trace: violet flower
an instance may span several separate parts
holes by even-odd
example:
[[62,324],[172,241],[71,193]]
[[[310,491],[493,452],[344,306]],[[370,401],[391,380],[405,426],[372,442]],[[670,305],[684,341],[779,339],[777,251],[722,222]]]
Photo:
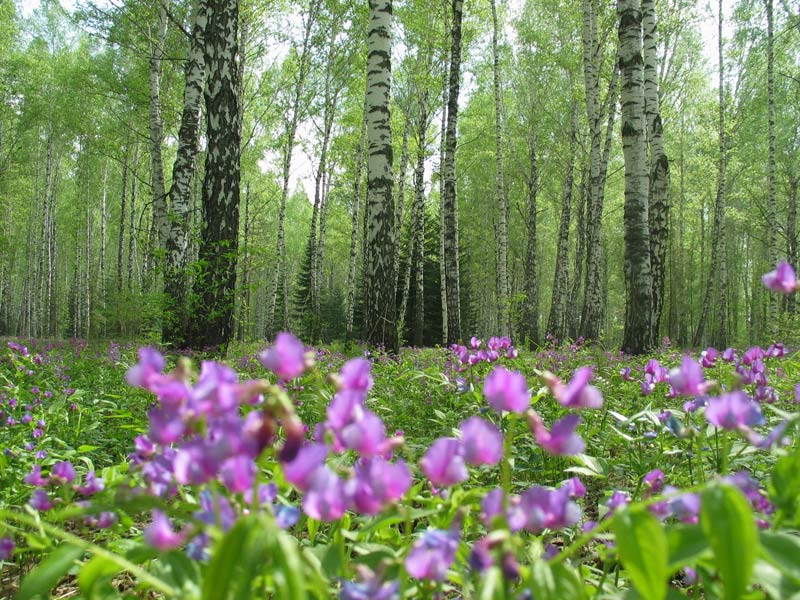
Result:
[[287,332],[281,332],[276,337],[274,345],[270,348],[261,352],[258,357],[262,365],[273,372],[281,379],[287,381],[300,376],[306,369],[308,365],[303,344],[294,336]]
[[763,423],[763,416],[757,403],[753,402],[743,391],[735,391],[716,398],[709,398],[705,413],[707,421],[716,427],[726,429],[737,429],[743,426],[749,427]]
[[469,475],[465,463],[463,454],[464,450],[460,441],[454,438],[445,437],[436,439],[420,461],[421,468],[430,481],[437,487],[450,486],[468,479]]
[[785,261],[781,260],[778,264],[775,270],[768,272],[762,276],[762,280],[765,286],[773,291],[787,294],[793,292],[797,289],[798,285],[795,272],[791,265]]
[[342,517],[352,503],[353,489],[329,468],[323,465],[315,470],[309,479],[308,486],[302,501],[303,510],[308,516],[321,521],[329,522],[337,520]]
[[573,408],[586,408],[597,409],[602,407],[603,403],[603,399],[599,390],[594,386],[588,385],[589,380],[592,378],[592,368],[584,366],[576,370],[570,382],[565,386],[556,376],[551,376],[547,378],[547,383],[556,400],[563,406]]
[[696,396],[704,394],[708,386],[704,379],[702,368],[694,359],[687,355],[683,357],[680,367],[671,370],[669,374],[669,381],[674,391],[677,395],[690,396]]
[[498,411],[507,411],[521,413],[527,409],[530,404],[531,394],[525,378],[520,372],[510,371],[499,365],[486,378],[484,382],[483,391],[489,404]]
[[73,465],[68,461],[61,461],[54,464],[51,469],[50,478],[50,483],[57,484],[66,484],[72,482],[75,478],[76,474]]
[[464,458],[471,465],[475,466],[483,464],[490,465],[498,464],[503,455],[503,438],[498,428],[493,424],[474,415],[461,423],[460,427],[462,434],[462,439]]
[[356,482],[354,501],[357,510],[366,514],[378,514],[388,506],[400,500],[410,487],[412,482],[411,474],[405,462],[390,463],[381,457],[376,457],[368,459],[363,459],[355,464]]
[[550,454],[557,455],[573,455],[580,454],[585,448],[585,444],[575,431],[581,420],[577,415],[570,414],[552,424],[552,429],[548,431],[539,415],[534,411],[529,411],[529,424],[537,444]]
[[42,512],[46,512],[53,508],[53,504],[45,491],[41,489],[35,489],[29,501],[29,505],[36,510]]
[[12,557],[15,547],[15,543],[13,537],[0,537],[0,561],[5,561]]
[[446,579],[448,569],[452,566],[458,548],[460,536],[458,530],[451,528],[450,530],[430,529],[424,532],[420,538],[415,542],[405,561],[406,570],[410,576],[416,579],[425,579],[435,581],[442,581]]
[[144,540],[147,544],[161,551],[166,551],[174,549],[183,544],[187,536],[187,529],[177,533],[173,528],[169,518],[162,512],[158,510],[152,510],[152,523],[146,527],[143,534]]

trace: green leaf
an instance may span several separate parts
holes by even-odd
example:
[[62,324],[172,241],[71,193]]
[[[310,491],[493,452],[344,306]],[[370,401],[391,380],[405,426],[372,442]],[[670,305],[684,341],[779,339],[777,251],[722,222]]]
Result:
[[667,591],[668,557],[669,547],[666,535],[660,523],[648,510],[642,507],[633,507],[617,512],[614,517],[613,527],[620,557],[627,572],[640,595],[651,600],[664,600]]
[[69,544],[65,544],[60,546],[34,570],[28,574],[22,582],[17,599],[22,600],[27,600],[39,597],[48,598],[50,591],[68,571],[84,554],[84,548]]
[[778,508],[778,519],[785,519],[797,526],[799,520],[800,497],[800,448],[793,453],[785,456],[778,460],[774,467],[769,488],[770,498]]
[[672,525],[667,532],[667,536],[669,547],[669,564],[668,569],[669,573],[673,573],[681,568],[693,564],[701,555],[710,550],[709,544],[701,528],[697,525]]
[[738,489],[727,485],[713,485],[702,492],[701,499],[700,524],[713,550],[716,565],[721,575],[725,591],[725,598],[731,600],[739,598],[744,594],[750,582],[759,545],[758,533],[751,509],[747,500]]
[[539,600],[560,600],[568,598],[572,600],[583,600],[587,598],[585,588],[575,572],[563,563],[551,564],[543,560],[538,560],[533,565],[531,570],[530,585],[535,597]]
[[[278,531],[277,540],[273,551],[278,567],[276,571],[276,581],[282,579],[282,584],[278,589],[278,598],[289,600],[305,600],[306,596],[303,581],[303,567],[295,540],[282,531]],[[277,575],[281,575],[280,579]]]
[[486,571],[482,575],[478,593],[478,600],[503,600],[505,597],[503,583],[503,576],[499,567],[493,566]]
[[202,600],[224,600],[228,598],[236,581],[236,571],[242,562],[246,539],[251,527],[255,525],[252,519],[247,518],[239,520],[216,545],[204,579]]
[[121,570],[115,561],[107,557],[98,555],[92,558],[82,566],[77,578],[79,587],[83,595],[89,596],[93,593],[93,589],[101,582],[108,577],[117,573]]
[[781,573],[800,584],[800,537],[787,533],[775,533],[767,531],[760,532],[760,539],[762,547],[765,551],[766,558],[779,569]]

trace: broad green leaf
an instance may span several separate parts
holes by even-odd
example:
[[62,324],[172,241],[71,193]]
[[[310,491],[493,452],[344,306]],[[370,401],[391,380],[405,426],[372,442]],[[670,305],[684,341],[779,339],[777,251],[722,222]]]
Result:
[[620,557],[631,580],[642,597],[651,600],[664,600],[667,591],[668,561],[669,546],[666,535],[660,523],[648,510],[642,507],[634,507],[617,512],[614,517],[613,527]]
[[84,554],[83,548],[69,544],[64,544],[53,551],[38,567],[28,574],[22,582],[17,598],[19,600],[27,600],[39,597],[44,598],[50,598],[49,592],[68,571]]
[[106,578],[117,573],[121,570],[115,561],[107,557],[98,555],[92,558],[82,566],[80,571],[77,577],[80,590],[83,595],[87,596],[91,595],[93,588],[100,582]]
[[278,588],[278,597],[287,600],[305,600],[306,596],[305,592],[302,561],[295,540],[282,531],[278,531],[277,540],[272,550],[277,566],[276,581],[279,581],[277,575],[281,575],[283,585]]
[[564,564],[551,564],[543,560],[538,560],[533,565],[531,571],[530,584],[535,598],[542,600],[560,600],[564,599],[577,600],[583,600],[587,597],[585,589],[579,578],[573,570]]
[[[227,599],[236,581],[236,572],[244,557],[245,543],[251,527],[257,526],[254,519],[245,518],[238,521],[232,529],[228,531],[222,540],[215,544],[212,557],[204,577],[203,594],[203,600],[223,600]],[[265,531],[263,535],[269,535]]]
[[710,550],[709,544],[701,528],[697,525],[673,525],[667,529],[667,536],[669,547],[669,564],[668,569],[669,573],[673,573],[683,567],[691,565],[704,553]]
[[798,508],[800,508],[800,448],[778,460],[774,467],[769,488],[771,498],[778,510],[778,519],[784,519],[795,525],[800,521]]
[[753,578],[753,582],[762,588],[771,598],[783,600],[800,600],[800,584],[791,578],[784,575],[777,567],[763,559],[757,559],[754,567]]
[[773,564],[786,576],[800,584],[800,537],[787,533],[777,533],[766,531],[760,532],[760,539],[762,547],[765,551],[767,560]]
[[739,598],[744,594],[750,582],[759,545],[758,534],[752,511],[747,500],[739,490],[729,485],[713,485],[702,492],[701,499],[700,524],[713,550],[716,565],[721,575],[725,591],[725,598],[732,600]]
[[503,582],[503,574],[499,567],[493,566],[482,574],[478,592],[478,600],[504,600],[505,596]]

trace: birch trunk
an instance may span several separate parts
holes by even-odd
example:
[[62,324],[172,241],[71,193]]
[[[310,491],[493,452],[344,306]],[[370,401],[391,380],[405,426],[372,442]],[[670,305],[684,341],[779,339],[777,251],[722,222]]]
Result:
[[392,138],[390,110],[392,22],[392,0],[369,0],[370,20],[368,34],[367,84],[367,137],[369,149],[367,171],[367,188],[368,198],[366,219],[368,228],[367,251],[366,255],[365,306],[366,340],[373,344],[382,345],[390,351],[397,352],[398,348],[396,313],[394,258],[395,240],[395,215],[393,203]]
[[347,299],[346,332],[347,341],[353,339],[355,304],[355,294],[358,257],[360,223],[361,187],[363,174],[367,127],[367,107],[365,101],[361,130],[356,159],[356,174],[353,189],[352,223],[347,282]]
[[[320,3],[311,0],[305,20],[302,46],[298,58],[299,64],[297,76],[294,85],[288,119],[286,123],[286,144],[283,154],[282,184],[276,241],[275,269],[267,305],[266,328],[266,336],[271,339],[279,330],[288,328],[288,310],[286,260],[285,249],[285,218],[293,151],[298,124],[300,120],[301,104],[305,95],[306,80],[310,66],[310,57],[313,27],[317,19]],[[282,313],[276,322],[276,313],[279,290],[283,295]]]
[[642,14],[640,0],[618,0],[619,28],[619,64],[622,81],[622,110],[621,123],[625,173],[624,230],[625,251],[626,313],[622,350],[631,354],[643,354],[653,347],[651,320],[652,316],[652,274],[651,270],[648,207],[648,179],[642,56]]
[[447,308],[447,344],[456,343],[461,340],[459,249],[458,214],[455,166],[455,157],[457,142],[458,97],[460,88],[461,32],[463,0],[452,0],[453,16],[447,111],[447,121],[444,166],[444,195],[443,202],[444,224],[444,254]]
[[657,63],[657,30],[655,10],[655,0],[642,0],[642,16],[643,38],[645,114],[650,153],[649,178],[649,206],[650,254],[652,274],[652,307],[651,338],[653,342],[657,342],[659,338],[661,316],[663,311],[666,276],[666,254],[668,241],[670,169],[669,161],[665,152],[660,111]]
[[723,8],[721,0],[718,5],[718,39],[719,85],[718,117],[719,151],[717,192],[714,212],[710,262],[708,276],[700,318],[693,340],[693,346],[700,346],[705,339],[704,334],[709,316],[712,294],[716,299],[718,310],[718,317],[712,342],[722,347],[727,346],[727,258],[724,247],[725,225],[725,184],[727,165],[727,154],[725,128],[724,99]]
[[239,84],[238,43],[238,0],[217,0],[209,12],[205,41],[205,61],[207,72],[205,91],[207,146],[202,198],[204,220],[202,225],[199,258],[203,268],[195,282],[195,295],[201,304],[196,308],[193,332],[190,343],[193,348],[218,347],[223,353],[233,335],[233,322],[238,252],[240,172]]
[[126,148],[122,166],[122,187],[120,217],[118,230],[117,267],[117,292],[121,293],[123,286],[123,271],[124,249],[124,244],[126,223],[127,197],[128,188],[127,184],[128,174],[128,156]]
[[588,188],[587,169],[585,165],[581,169],[581,174],[579,204],[577,212],[576,238],[576,247],[574,261],[572,281],[567,310],[568,337],[575,340],[580,334],[580,301],[581,285],[583,281],[583,269],[585,261],[586,243],[586,208],[588,197]]
[[149,113],[149,123],[151,170],[153,201],[153,229],[155,236],[153,252],[156,257],[163,253],[169,233],[162,155],[163,136],[163,122],[161,106],[161,92],[162,64],[164,55],[167,26],[167,11],[166,0],[160,0],[159,5],[159,19],[154,37],[151,33],[149,67],[149,86],[150,90]]
[[127,265],[127,272],[128,290],[133,292],[135,281],[136,239],[136,229],[135,225],[136,215],[136,204],[138,184],[139,145],[137,141],[134,146],[133,162],[132,167],[132,177],[130,203],[129,242]]
[[569,289],[569,269],[568,265],[569,243],[569,233],[571,217],[571,204],[574,181],[574,163],[576,159],[577,145],[577,128],[578,124],[577,105],[572,110],[570,137],[570,152],[563,192],[561,217],[558,237],[551,304],[548,322],[548,332],[562,342],[566,336],[566,310],[567,296]]
[[447,283],[445,275],[445,212],[444,208],[445,186],[444,167],[445,157],[447,122],[448,88],[449,62],[448,58],[443,72],[442,95],[442,110],[440,132],[439,175],[439,258],[440,284],[440,293],[442,317],[442,342],[445,346],[448,341],[448,332],[447,325],[448,321],[447,304]]
[[188,54],[184,69],[184,84],[183,105],[176,158],[173,167],[172,184],[169,193],[170,200],[164,289],[168,304],[163,326],[163,340],[175,347],[184,347],[188,334],[188,316],[186,310],[188,285],[187,276],[191,203],[190,194],[198,149],[202,100],[205,74],[205,34],[209,16],[207,0],[196,0]]
[[526,176],[526,185],[528,193],[527,238],[525,265],[525,298],[523,310],[523,334],[527,337],[529,345],[532,348],[539,343],[539,334],[538,283],[537,270],[539,266],[537,254],[537,209],[538,179],[538,167],[535,134],[532,129],[529,134],[529,170]]
[[[765,0],[767,21],[767,80],[768,102],[768,184],[767,207],[767,234],[768,262],[771,267],[776,264],[778,259],[777,242],[776,170],[775,116],[774,77],[774,29],[773,0]],[[773,336],[777,331],[778,301],[779,297],[775,294],[768,294],[770,332]]]
[[502,110],[500,75],[500,65],[498,43],[499,29],[496,4],[496,0],[491,0],[492,24],[493,84],[495,111],[496,162],[496,186],[495,199],[498,210],[497,248],[498,310],[498,334],[503,335],[509,335],[511,328],[509,317],[510,311],[510,292],[508,266],[508,244],[509,236],[508,213],[508,201],[505,190],[503,151]]
[[[800,186],[800,176],[795,176],[790,179],[790,185],[787,212],[787,259],[792,266],[797,268],[798,264],[797,222],[797,211],[798,189]],[[796,302],[794,294],[789,294],[787,297],[787,310],[790,314],[794,314],[796,310]]]
[[[394,257],[395,287],[395,295],[397,292],[400,274],[400,245],[402,238],[404,212],[405,184],[409,157],[408,142],[411,121],[408,114],[404,114],[404,124],[401,148],[401,154],[396,185],[395,216],[395,230],[397,243],[395,244]],[[404,317],[401,313],[398,317],[398,322],[402,321]]]

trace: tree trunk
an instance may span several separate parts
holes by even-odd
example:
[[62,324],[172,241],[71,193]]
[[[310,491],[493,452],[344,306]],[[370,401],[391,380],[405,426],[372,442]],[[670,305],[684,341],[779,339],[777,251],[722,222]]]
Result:
[[462,336],[461,323],[458,213],[455,166],[455,157],[457,142],[458,100],[460,85],[461,41],[461,31],[463,0],[452,0],[453,17],[451,47],[444,168],[444,196],[443,201],[444,223],[444,254],[447,308],[447,344],[458,343]]
[[585,261],[586,243],[586,207],[588,200],[588,170],[584,164],[581,169],[581,175],[579,203],[577,214],[576,243],[572,281],[567,310],[567,316],[568,334],[571,339],[576,339],[580,334],[580,305],[581,285],[583,281],[583,269]]
[[551,305],[548,321],[548,332],[558,339],[563,341],[566,336],[566,305],[569,288],[569,269],[568,265],[569,243],[569,233],[571,217],[571,203],[574,180],[574,167],[577,151],[577,130],[578,124],[577,105],[574,105],[572,110],[570,138],[570,150],[563,192],[562,208],[557,247]]
[[[797,218],[797,211],[798,189],[800,186],[800,177],[795,176],[790,179],[790,186],[787,211],[787,259],[794,268],[798,268]],[[787,310],[790,314],[794,314],[796,310],[796,303],[794,293],[787,295]]]
[[347,284],[346,340],[353,340],[354,326],[356,276],[357,272],[360,224],[361,187],[364,167],[364,156],[366,144],[367,124],[367,105],[365,100],[360,138],[356,154],[356,171],[353,188],[352,225]]
[[[276,241],[275,266],[270,294],[267,305],[266,336],[269,338],[279,331],[288,327],[288,309],[285,239],[285,224],[286,204],[288,196],[292,157],[297,129],[301,116],[301,106],[305,92],[306,79],[310,68],[310,57],[313,27],[316,21],[319,9],[319,3],[313,0],[309,4],[308,12],[306,16],[302,46],[298,58],[299,63],[297,77],[294,82],[289,116],[286,123],[286,142],[283,155],[283,176]],[[277,319],[275,314],[278,304],[278,296],[279,290],[283,296],[283,312]]]
[[539,343],[538,310],[538,285],[537,270],[538,266],[537,249],[537,204],[538,182],[538,169],[535,134],[532,128],[529,134],[529,172],[526,178],[526,183],[528,194],[527,242],[525,264],[525,298],[523,310],[523,323],[522,332],[527,338],[531,348]]
[[666,277],[666,254],[668,241],[670,169],[669,161],[664,148],[659,100],[657,61],[657,50],[655,0],[642,0],[642,9],[645,115],[650,153],[649,204],[650,254],[652,277],[652,307],[651,338],[654,343],[659,339],[661,317],[664,305],[664,297]]
[[367,135],[369,151],[367,170],[367,187],[368,199],[366,216],[368,231],[365,277],[365,308],[366,340],[370,343],[386,347],[388,351],[397,352],[398,344],[396,321],[395,275],[394,271],[395,215],[392,196],[393,190],[393,160],[390,106],[391,78],[392,0],[369,0],[370,20],[368,35],[367,86]]
[[162,156],[163,132],[163,122],[161,106],[161,95],[162,63],[164,56],[167,27],[167,0],[159,0],[159,19],[155,34],[150,40],[149,77],[150,96],[149,109],[149,119],[151,174],[153,199],[153,230],[155,234],[155,247],[151,250],[156,258],[164,251],[169,232]]
[[[765,0],[767,21],[767,80],[768,102],[768,185],[767,208],[767,236],[768,258],[770,268],[778,262],[777,243],[776,170],[775,123],[774,72],[774,35],[773,0]],[[770,333],[774,336],[777,331],[778,304],[779,296],[775,294],[768,294]]]
[[[407,112],[404,116],[404,123],[401,147],[401,154],[396,185],[395,214],[395,224],[396,242],[394,252],[395,293],[396,295],[399,282],[400,272],[400,248],[402,236],[404,213],[405,187],[409,157],[408,146],[408,141],[411,121]],[[403,321],[403,316],[398,314],[398,322]]]
[[[727,258],[724,245],[725,227],[725,183],[727,164],[727,155],[725,129],[724,98],[723,14],[722,9],[722,0],[720,0],[718,7],[718,39],[719,85],[718,118],[719,149],[717,193],[713,221],[713,229],[709,270],[700,319],[693,340],[693,346],[700,346],[705,339],[704,335],[709,313],[712,295],[716,298],[718,309],[717,330],[712,337],[712,342],[722,347],[727,346]],[[718,290],[714,294],[716,286]]]
[[135,282],[134,278],[135,272],[136,244],[136,228],[135,224],[136,218],[136,204],[138,185],[139,144],[136,141],[134,148],[132,171],[131,175],[132,177],[130,203],[129,244],[127,262],[127,279],[129,292],[133,291]]
[[195,295],[200,304],[194,311],[195,318],[191,344],[192,348],[217,347],[224,351],[233,334],[233,318],[238,248],[240,165],[240,130],[238,124],[240,107],[238,94],[240,73],[237,60],[238,44],[238,0],[216,0],[210,7],[206,33],[205,58],[207,77],[205,91],[207,147],[202,197],[204,219],[201,234],[199,257],[202,268],[195,281]]
[[188,284],[187,277],[191,202],[190,194],[198,148],[202,99],[205,74],[205,34],[208,21],[208,0],[197,0],[193,21],[187,60],[184,66],[184,86],[183,105],[176,158],[174,163],[172,185],[169,192],[170,204],[164,289],[168,304],[163,326],[163,341],[179,348],[185,346],[188,318],[186,309]]
[[126,148],[122,166],[122,185],[121,204],[119,226],[119,232],[117,254],[117,292],[121,294],[123,286],[123,271],[124,249],[124,244],[126,223],[127,195],[128,188],[127,184],[128,174],[128,156]]
[[509,317],[510,311],[510,293],[508,263],[509,228],[508,219],[508,201],[505,190],[503,154],[502,108],[500,77],[500,65],[498,43],[499,30],[496,4],[496,0],[491,0],[492,24],[493,84],[495,111],[496,163],[496,195],[495,199],[498,210],[497,249],[498,311],[498,334],[507,336],[511,330]]
[[448,341],[448,332],[447,325],[448,321],[447,304],[447,283],[445,275],[446,268],[445,253],[445,211],[444,207],[445,189],[445,181],[444,170],[447,126],[448,88],[449,74],[449,57],[443,70],[442,93],[442,110],[440,132],[439,165],[439,260],[440,282],[440,293],[442,317],[442,343],[446,345]]
[[624,229],[625,253],[626,313],[622,350],[631,354],[643,354],[654,346],[652,336],[652,278],[650,258],[650,243],[648,211],[648,179],[642,63],[642,14],[640,0],[618,0],[619,28],[619,64],[622,81],[622,109],[621,124],[625,172]]

